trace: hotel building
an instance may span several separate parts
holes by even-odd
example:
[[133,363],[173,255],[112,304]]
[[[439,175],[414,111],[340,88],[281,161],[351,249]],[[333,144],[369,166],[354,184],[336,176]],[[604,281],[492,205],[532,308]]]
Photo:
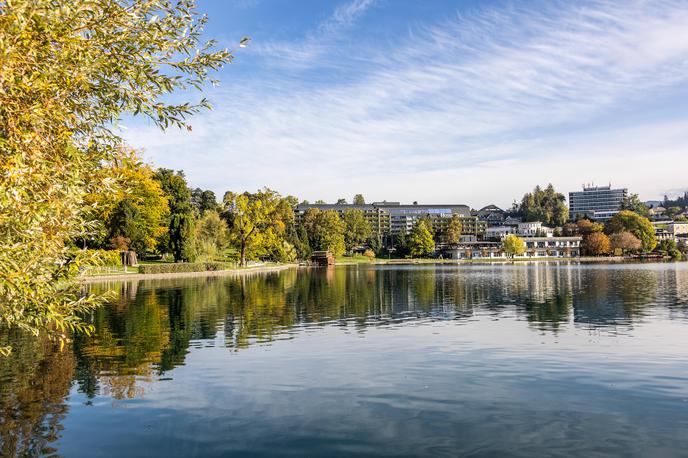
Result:
[[470,208],[466,205],[454,204],[420,205],[422,204],[403,205],[398,202],[381,201],[363,205],[341,204],[299,204],[294,209],[296,221],[300,222],[308,209],[316,208],[322,211],[331,210],[337,211],[342,216],[348,210],[356,209],[362,211],[376,233],[380,235],[397,235],[403,231],[409,233],[416,222],[420,219],[429,218],[435,231],[442,232],[453,215],[458,215],[462,224],[462,235],[471,236],[477,239],[483,239],[488,223],[480,220],[477,216],[471,216]]
[[620,189],[612,189],[610,184],[609,186],[593,186],[583,187],[583,191],[569,192],[569,214],[571,220],[576,220],[582,218],[588,218],[604,222],[608,221],[612,217],[621,210],[622,203],[628,192],[626,188]]

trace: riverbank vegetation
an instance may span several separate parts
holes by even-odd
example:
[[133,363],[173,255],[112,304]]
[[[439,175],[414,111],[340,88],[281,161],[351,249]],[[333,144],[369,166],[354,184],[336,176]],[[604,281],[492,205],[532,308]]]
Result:
[[[73,254],[72,243],[98,232],[97,215],[119,226],[134,219],[141,232],[127,242],[140,249],[147,249],[159,235],[153,220],[168,217],[163,204],[154,206],[160,215],[148,214],[148,202],[160,201],[161,196],[146,169],[133,164],[130,149],[118,134],[117,121],[127,115],[142,115],[163,130],[171,126],[188,128],[187,117],[210,106],[207,101],[168,103],[167,94],[201,86],[209,80],[211,72],[233,59],[230,51],[213,49],[214,42],[204,43],[199,39],[207,18],[197,13],[193,0],[166,2],[139,0],[135,2],[67,0],[15,0],[0,4],[0,162],[0,264],[0,326],[17,327],[35,335],[43,332],[62,342],[70,331],[90,331],[78,317],[103,301],[98,295],[83,296],[73,280],[83,265],[96,261],[83,253]],[[170,210],[170,221],[176,221],[182,233],[188,226]],[[110,196],[126,197],[111,207]],[[128,177],[137,184],[130,188]]]
[[[259,261],[285,263],[309,258],[314,251],[325,251],[357,261],[379,257],[428,258],[437,255],[437,246],[456,246],[462,241],[462,222],[456,214],[444,225],[423,217],[392,235],[373,227],[360,208],[343,211],[308,209],[297,222],[293,210],[300,200],[268,188],[252,191],[228,190],[219,201],[213,191],[191,187],[184,172],[150,166],[119,134],[119,119],[129,116],[142,116],[161,129],[176,127],[189,130],[188,117],[210,106],[208,101],[169,103],[170,95],[211,83],[210,74],[232,60],[232,53],[200,40],[206,18],[196,12],[194,0],[182,0],[173,3],[146,0],[124,3],[113,0],[16,0],[0,3],[0,112],[0,218],[0,328],[19,328],[34,335],[43,333],[62,343],[70,332],[91,330],[80,317],[104,302],[106,295],[84,294],[74,280],[88,268],[110,269],[119,263],[123,252],[143,261],[139,271],[159,273],[217,269]],[[511,212],[527,221],[540,221],[570,235],[582,235],[584,252],[593,256],[659,251],[675,258],[685,257],[686,247],[666,239],[659,242],[636,196],[624,203],[625,209],[605,225],[585,220],[567,224],[568,214],[564,196],[550,185],[526,194]],[[504,249],[511,257],[522,253],[521,241],[515,236],[504,241]],[[356,193],[352,202],[363,206],[364,196]]]

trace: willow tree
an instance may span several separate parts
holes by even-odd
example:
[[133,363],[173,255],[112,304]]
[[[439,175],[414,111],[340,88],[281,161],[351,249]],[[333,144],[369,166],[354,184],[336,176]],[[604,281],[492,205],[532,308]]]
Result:
[[69,241],[90,231],[94,224],[85,216],[91,214],[84,197],[95,192],[112,192],[119,180],[100,179],[102,169],[116,163],[124,144],[118,133],[117,123],[124,115],[144,115],[162,129],[175,126],[186,129],[188,116],[210,105],[204,98],[198,102],[167,103],[168,94],[191,87],[201,88],[209,78],[209,71],[218,69],[233,58],[227,50],[213,51],[214,43],[200,40],[206,18],[198,14],[193,0],[5,0],[0,2],[0,208],[0,322],[3,327],[17,327],[35,334],[45,333],[64,342],[68,331],[89,331],[78,315],[100,304],[102,297],[82,296],[74,281],[83,260],[69,253]]

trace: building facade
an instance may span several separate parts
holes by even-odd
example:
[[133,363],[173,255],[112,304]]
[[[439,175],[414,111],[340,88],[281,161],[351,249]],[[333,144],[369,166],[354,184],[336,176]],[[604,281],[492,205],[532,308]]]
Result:
[[[574,236],[576,237],[528,237],[523,239],[526,246],[525,254],[514,257],[520,259],[557,258],[572,258],[579,257],[580,253],[582,237]],[[504,259],[508,257],[502,248],[501,243],[493,242],[477,242],[479,243],[467,244],[447,251],[451,259]]]
[[609,186],[584,186],[582,191],[569,192],[569,214],[571,220],[576,220],[582,218],[587,218],[605,222],[607,221],[620,211],[622,203],[628,192],[626,188],[620,189],[612,189],[610,184]]
[[376,233],[382,236],[387,235],[397,235],[404,231],[408,234],[419,219],[429,218],[435,232],[443,232],[452,217],[457,214],[462,224],[462,234],[468,236],[474,236],[478,239],[483,239],[488,224],[475,216],[471,215],[470,208],[466,205],[456,204],[420,205],[422,204],[403,205],[398,202],[390,202],[384,201],[363,205],[341,204],[299,204],[294,209],[295,217],[297,222],[301,222],[306,212],[313,207],[322,211],[329,210],[335,210],[342,216],[347,210],[356,209],[362,211]]
[[667,229],[672,235],[677,236],[684,236],[688,235],[688,222],[672,222],[667,225]]

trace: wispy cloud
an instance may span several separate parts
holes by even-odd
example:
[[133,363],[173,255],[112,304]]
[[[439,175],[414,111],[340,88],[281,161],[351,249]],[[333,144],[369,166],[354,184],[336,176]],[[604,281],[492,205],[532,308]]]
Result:
[[332,198],[361,190],[374,197],[414,200],[469,201],[477,205],[492,200],[502,204],[539,182],[552,181],[564,188],[594,179],[636,187],[634,192],[649,193],[649,182],[662,179],[662,188],[685,186],[679,173],[668,176],[662,162],[679,161],[688,149],[688,118],[674,118],[665,124],[645,117],[643,111],[677,88],[685,90],[688,77],[688,2],[670,0],[619,4],[597,3],[548,3],[535,9],[515,4],[499,9],[485,9],[417,30],[389,46],[368,43],[357,49],[360,64],[354,75],[340,79],[334,76],[347,68],[347,61],[326,55],[322,37],[341,33],[371,6],[369,1],[353,2],[341,7],[286,58],[291,63],[341,62],[327,85],[300,80],[298,70],[281,76],[260,77],[231,84],[212,96],[218,110],[200,117],[191,135],[174,134],[163,137],[145,129],[131,130],[132,143],[146,146],[158,162],[185,168],[194,182],[221,191],[227,189],[252,189],[267,185],[308,198]]
[[312,30],[307,33],[304,37],[297,41],[280,42],[274,41],[257,42],[254,47],[256,52],[265,57],[268,65],[273,66],[277,65],[295,68],[302,68],[318,63],[318,59],[326,55],[336,47],[339,39],[369,8],[375,4],[376,0],[354,0],[338,6],[328,18],[320,23]]

